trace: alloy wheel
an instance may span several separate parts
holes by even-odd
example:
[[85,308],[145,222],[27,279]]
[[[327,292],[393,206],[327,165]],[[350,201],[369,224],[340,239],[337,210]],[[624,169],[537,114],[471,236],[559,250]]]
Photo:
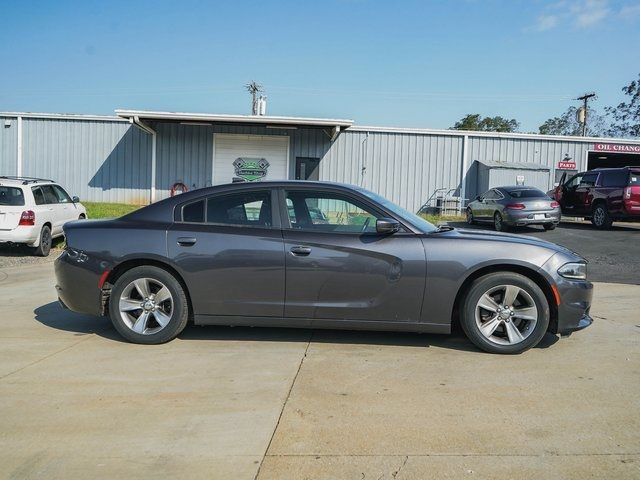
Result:
[[523,288],[513,285],[499,285],[487,290],[478,300],[475,310],[475,319],[477,327],[483,336],[492,342],[501,345],[513,345],[524,341],[534,330],[538,320],[538,310],[532,296]]
[[602,207],[597,207],[594,212],[594,224],[597,226],[601,226],[604,224],[605,220],[605,213]]
[[169,324],[174,310],[174,301],[170,290],[161,282],[152,278],[139,278],[129,283],[123,290],[119,300],[119,313],[125,325],[133,332],[144,335],[151,335],[160,331]]

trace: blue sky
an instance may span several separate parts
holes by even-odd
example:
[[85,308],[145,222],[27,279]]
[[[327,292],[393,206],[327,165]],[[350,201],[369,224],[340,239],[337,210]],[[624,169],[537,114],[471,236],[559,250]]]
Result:
[[513,117],[522,122],[522,131],[534,131],[547,118],[563,112],[582,92],[595,90],[600,98],[593,104],[599,108],[621,101],[620,89],[640,74],[640,1],[589,0],[543,1],[376,1],[370,0],[276,1],[79,1],[21,2],[0,0],[0,111],[24,111],[111,114],[117,108],[249,114],[249,98],[242,85],[253,78],[264,85],[268,99],[268,114],[352,118],[359,124],[447,128],[467,113]]

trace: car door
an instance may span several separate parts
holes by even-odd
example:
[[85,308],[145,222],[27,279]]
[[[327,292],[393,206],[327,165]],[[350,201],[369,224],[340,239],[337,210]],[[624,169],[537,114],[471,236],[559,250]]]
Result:
[[578,210],[576,207],[577,199],[576,190],[582,178],[583,174],[577,174],[572,177],[564,184],[563,184],[561,189],[562,193],[558,200],[560,204],[562,213],[565,214],[570,215]]
[[585,173],[581,178],[579,183],[574,191],[574,197],[575,213],[580,214],[587,214],[591,213],[591,206],[592,204],[594,191],[598,180],[598,173]]
[[69,221],[78,219],[78,214],[75,205],[72,200],[68,194],[63,188],[58,185],[52,185],[58,199],[60,211],[62,225]]
[[278,210],[273,208],[273,191],[267,188],[256,188],[202,197],[176,207],[176,219],[167,232],[168,255],[183,275],[190,294],[196,315],[260,317],[282,317],[284,308],[285,266],[283,243]]
[[504,197],[495,189],[491,189],[485,196],[485,207],[484,205],[485,219],[492,220],[496,211],[501,210],[500,206],[497,202]]
[[286,254],[286,284],[285,317],[336,321],[419,322],[425,283],[426,271],[425,250],[418,236],[406,229],[394,234],[376,234],[376,219],[390,216],[365,199],[345,193],[314,188],[281,190],[281,209],[283,220],[284,247]]
[[45,202],[43,210],[44,216],[44,220],[51,222],[51,233],[54,237],[62,234],[62,227],[64,223],[65,215],[64,207],[60,202],[55,190],[51,184],[41,185],[40,188],[44,196]]

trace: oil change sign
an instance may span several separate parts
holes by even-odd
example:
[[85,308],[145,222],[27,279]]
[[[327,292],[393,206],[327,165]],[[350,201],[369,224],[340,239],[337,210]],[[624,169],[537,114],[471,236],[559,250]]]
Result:
[[626,153],[631,153],[640,154],[640,145],[619,144],[611,143],[597,143],[593,146],[595,151],[607,152]]

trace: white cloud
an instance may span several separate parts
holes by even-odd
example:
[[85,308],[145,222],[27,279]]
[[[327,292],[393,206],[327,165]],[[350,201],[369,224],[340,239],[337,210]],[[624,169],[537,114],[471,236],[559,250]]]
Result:
[[606,0],[584,0],[573,4],[570,9],[571,14],[575,17],[575,25],[579,28],[585,28],[590,27],[604,20],[611,12],[611,11]]
[[540,32],[549,30],[555,28],[558,24],[560,18],[556,15],[540,15],[532,29]]
[[623,19],[632,19],[640,16],[640,3],[632,5],[626,5],[621,8],[619,14]]

